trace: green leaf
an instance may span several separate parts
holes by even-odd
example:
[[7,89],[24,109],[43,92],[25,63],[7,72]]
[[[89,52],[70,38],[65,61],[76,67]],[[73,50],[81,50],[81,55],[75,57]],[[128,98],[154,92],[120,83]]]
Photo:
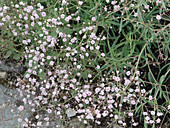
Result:
[[87,77],[87,73],[86,72],[82,72],[81,75],[83,78],[84,79],[88,78]]
[[138,106],[135,110],[135,115],[137,113],[142,106],[142,104]]
[[122,18],[120,23],[119,30],[119,34],[121,32],[122,28],[122,22],[123,22]]
[[148,128],[148,124],[145,123],[145,120],[144,122],[144,128]]
[[21,55],[22,54],[14,54],[13,59],[18,60],[20,59]]
[[154,80],[151,73],[149,72],[148,74],[148,78],[150,82],[154,83]]
[[142,16],[142,12],[141,14],[139,7],[137,11],[138,15],[138,18],[139,22],[144,23]]
[[7,51],[6,56],[5,54],[5,58],[7,58],[11,56],[12,52],[13,51]]
[[162,75],[159,81],[160,84],[162,84],[166,76],[164,75]]

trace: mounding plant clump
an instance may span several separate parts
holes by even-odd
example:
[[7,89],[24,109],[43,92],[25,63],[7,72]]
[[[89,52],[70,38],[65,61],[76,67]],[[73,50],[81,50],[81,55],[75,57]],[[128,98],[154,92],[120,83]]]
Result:
[[[169,118],[170,106],[169,94],[170,72],[169,57],[169,25],[170,17],[168,12],[170,3],[166,0],[119,0],[115,1],[107,0],[86,0],[82,1],[76,0],[49,0],[13,1],[8,2],[0,7],[0,32],[1,38],[0,47],[1,57],[6,58],[12,58],[25,64],[27,69],[24,75],[17,76],[17,80],[10,82],[20,93],[23,89],[27,94],[26,99],[21,92],[24,104],[29,104],[34,115],[29,119],[25,119],[22,127],[50,127],[50,123],[56,117],[60,119],[63,125],[75,116],[82,124],[82,128],[91,125],[95,128],[102,127],[112,127],[116,123],[123,127],[146,127],[144,128],[166,127],[170,126]],[[21,105],[15,113],[19,114],[26,109]],[[46,111],[46,116],[42,118],[40,114]],[[18,122],[22,122],[22,118],[18,118]]]

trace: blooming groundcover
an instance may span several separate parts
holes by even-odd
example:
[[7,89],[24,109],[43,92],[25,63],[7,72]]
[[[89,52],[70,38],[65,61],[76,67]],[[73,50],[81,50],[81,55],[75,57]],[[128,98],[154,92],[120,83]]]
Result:
[[[28,95],[27,98],[23,98],[23,102],[30,105],[32,112],[36,113],[34,117],[26,120],[22,127],[43,127],[43,125],[49,126],[49,122],[52,121],[51,115],[59,117],[63,125],[73,117],[77,117],[84,127],[90,124],[94,127],[111,127],[116,123],[123,127],[169,127],[169,113],[170,109],[169,92],[170,74],[169,57],[169,44],[170,40],[169,35],[169,25],[170,17],[168,12],[170,3],[166,0],[119,0],[115,1],[107,0],[86,0],[82,1],[72,0],[53,0],[13,1],[7,1],[0,6],[0,23],[1,33],[0,52],[2,57],[9,58],[23,62],[28,67],[24,75],[20,74],[12,85],[20,90],[26,91]],[[41,122],[38,120],[40,112],[46,110],[47,114]],[[25,110],[24,106],[19,106],[17,114]],[[35,97],[33,99],[29,98],[31,94]],[[21,122],[20,117],[17,121]]]

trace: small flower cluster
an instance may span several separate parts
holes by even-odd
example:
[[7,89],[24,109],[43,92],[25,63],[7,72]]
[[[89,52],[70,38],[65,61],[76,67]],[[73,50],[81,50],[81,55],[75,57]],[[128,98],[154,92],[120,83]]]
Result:
[[[129,118],[133,126],[137,126],[139,123],[137,114],[143,113],[142,117],[147,124],[157,124],[161,123],[162,117],[165,111],[165,107],[170,108],[166,106],[161,107],[161,111],[159,106],[152,106],[155,102],[155,98],[145,87],[144,83],[141,78],[141,72],[131,66],[122,68],[116,66],[116,62],[114,67],[110,63],[110,59],[113,55],[111,50],[109,50],[114,48],[106,45],[109,41],[108,36],[105,31],[99,32],[99,26],[105,24],[102,22],[98,22],[104,14],[106,22],[112,19],[119,19],[119,16],[115,18],[112,14],[120,12],[128,14],[131,13],[127,20],[127,21],[132,18],[136,26],[143,23],[137,21],[141,14],[136,0],[132,0],[129,4],[126,0],[114,1],[107,0],[98,5],[102,11],[96,16],[89,15],[84,18],[83,5],[89,3],[81,1],[76,2],[77,6],[76,9],[71,2],[64,0],[59,0],[60,2],[55,4],[55,7],[48,8],[46,9],[41,3],[31,4],[29,5],[23,2],[15,3],[11,2],[9,6],[5,5],[0,8],[0,26],[5,26],[9,33],[10,40],[16,40],[24,49],[24,58],[26,61],[26,65],[28,68],[23,78],[17,80],[16,86],[20,93],[22,89],[28,93],[27,98],[23,98],[24,104],[29,104],[33,113],[43,108],[49,114],[42,120],[46,122],[46,126],[49,126],[50,116],[53,112],[61,119],[65,118],[66,114],[65,109],[72,108],[76,111],[76,115],[79,120],[85,124],[92,123],[94,122],[99,125],[102,124],[103,119],[110,121],[108,122],[114,121],[123,126],[128,126],[126,119]],[[24,127],[41,127],[43,122],[31,123],[26,117]],[[147,0],[141,7],[144,14],[152,8],[151,1]],[[24,106],[19,106],[17,111],[21,112],[25,109]],[[161,21],[161,14],[156,16],[157,21]],[[161,1],[157,0],[156,2],[157,6],[161,6]],[[34,119],[39,119],[41,115],[36,115]],[[22,122],[21,117],[17,121]],[[107,72],[110,67],[112,71]],[[145,106],[146,102],[150,104]],[[106,6],[100,6],[104,4]],[[20,94],[21,97],[24,95]]]

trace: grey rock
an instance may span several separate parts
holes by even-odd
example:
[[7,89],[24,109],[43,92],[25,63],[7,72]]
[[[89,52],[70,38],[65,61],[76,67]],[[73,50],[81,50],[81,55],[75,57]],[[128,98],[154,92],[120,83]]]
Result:
[[76,115],[76,111],[74,109],[70,108],[69,107],[66,111],[67,116],[68,118],[72,117]]
[[[26,117],[28,118],[33,114],[29,111],[23,111],[22,115],[18,115],[17,116],[16,111],[19,104],[18,102],[19,100],[21,104],[22,103],[21,99],[17,97],[17,90],[15,89],[11,89],[7,88],[0,84],[0,128],[23,128],[22,123],[24,123],[24,120]],[[18,123],[20,122],[17,121],[18,118],[21,118],[23,121],[23,122]],[[28,105],[24,105],[24,108],[28,108],[29,107]],[[10,111],[13,110],[14,110],[15,114]],[[16,105],[17,103],[18,105]]]

